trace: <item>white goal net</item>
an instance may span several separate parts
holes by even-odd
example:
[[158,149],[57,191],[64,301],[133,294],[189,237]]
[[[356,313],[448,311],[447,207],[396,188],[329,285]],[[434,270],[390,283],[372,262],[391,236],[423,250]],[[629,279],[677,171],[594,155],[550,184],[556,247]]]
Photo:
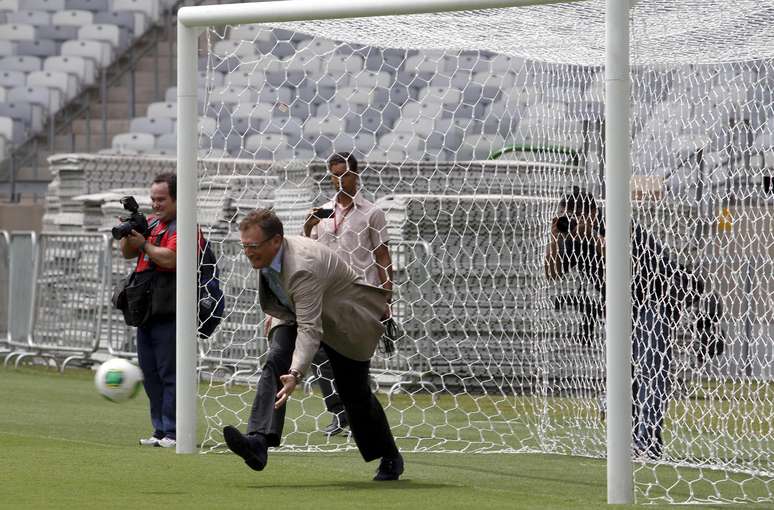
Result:
[[[393,314],[401,332],[394,355],[378,351],[372,363],[372,377],[401,450],[421,452],[541,452],[598,457],[605,456],[605,380],[604,295],[595,277],[602,266],[600,252],[578,248],[565,255],[565,275],[548,279],[545,268],[553,218],[566,214],[574,227],[566,196],[576,188],[593,196],[600,212],[611,199],[604,190],[604,1],[429,15],[210,27],[202,39],[199,86],[201,175],[199,179],[198,220],[216,254],[226,301],[226,317],[215,335],[200,342],[201,403],[207,421],[202,450],[221,450],[223,425],[245,426],[267,345],[257,294],[257,278],[240,250],[238,223],[252,208],[273,207],[283,221],[286,235],[299,234],[309,209],[329,203],[335,193],[325,160],[334,152],[351,152],[360,160],[359,195],[384,210],[394,273]],[[632,159],[634,317],[633,358],[635,488],[639,502],[774,501],[774,298],[774,188],[774,60],[774,8],[757,1],[637,1],[632,10]],[[281,449],[331,452],[355,447],[346,432],[329,438],[321,431],[332,419],[313,376],[290,402]]]

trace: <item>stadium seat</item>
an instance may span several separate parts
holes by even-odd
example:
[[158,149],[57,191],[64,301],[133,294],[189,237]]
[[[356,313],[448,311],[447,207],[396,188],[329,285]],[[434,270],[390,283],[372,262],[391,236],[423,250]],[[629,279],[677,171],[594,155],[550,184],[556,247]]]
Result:
[[42,61],[39,57],[31,56],[14,56],[12,57],[6,57],[0,58],[0,70],[12,70],[21,71],[26,73],[42,70]]
[[321,73],[320,61],[314,54],[313,52],[307,51],[297,51],[292,57],[287,60],[286,68],[288,72],[298,71],[310,74],[311,76],[315,76]]
[[131,120],[130,125],[130,132],[137,133],[147,133],[156,136],[174,132],[175,125],[175,121],[170,118],[161,117],[157,118],[153,117],[138,117]]
[[177,103],[159,102],[154,102],[149,105],[147,111],[147,117],[177,119]]
[[336,75],[347,74],[356,75],[362,72],[365,68],[364,60],[361,56],[353,54],[351,55],[338,55],[338,54],[331,57],[321,64],[321,69],[323,73],[329,73],[332,75]]
[[13,41],[4,40],[0,40],[0,57],[17,55],[17,49],[18,43]]
[[78,27],[69,25],[46,25],[37,27],[37,32],[40,39],[46,39],[54,41],[60,44],[66,42],[65,41],[77,39]]
[[0,69],[0,86],[8,88],[15,87],[22,83],[26,83],[26,75],[23,71],[9,70],[4,70]]
[[412,132],[425,138],[427,138],[435,129],[435,120],[431,118],[400,118],[393,127],[394,132]]
[[73,26],[80,27],[93,24],[94,22],[94,13],[86,10],[64,10],[53,14],[51,22],[52,25],[65,26]]
[[167,133],[159,136],[156,140],[156,147],[160,149],[169,150],[175,150],[177,145],[177,133]]
[[322,118],[309,118],[303,126],[303,132],[304,136],[307,140],[312,139],[321,135],[326,135],[330,137],[334,136],[341,132],[345,131],[345,123],[344,119],[340,119],[333,117],[326,117]]
[[[0,116],[10,117],[23,123],[29,132],[38,132],[43,128],[44,122],[44,112],[42,107],[31,103],[21,102],[6,102],[4,98],[0,101]],[[4,94],[6,89],[2,89]]]
[[86,10],[94,13],[109,10],[110,4],[110,0],[66,0],[66,9],[71,10]]
[[27,102],[40,105],[44,108],[46,114],[52,114],[57,112],[62,106],[62,98],[59,90],[40,86],[33,87],[25,86],[11,88],[7,95],[7,101],[12,102]]
[[142,34],[142,32],[138,33],[135,30],[136,21],[134,12],[126,11],[113,11],[109,12],[98,12],[94,18],[94,24],[108,24],[118,26],[124,32],[130,36],[130,40]]
[[37,37],[36,27],[32,25],[22,24],[5,23],[0,26],[0,39],[15,41],[25,41],[23,40],[31,41],[35,40]]
[[[230,73],[227,77],[228,85],[238,88],[244,87],[248,87],[255,91],[260,90],[264,85],[266,81],[265,72],[258,70],[253,71],[245,71]],[[218,75],[222,76],[219,72]]]
[[26,9],[40,11],[46,11],[50,13],[58,12],[66,9],[66,4],[65,0],[24,0],[24,5]]
[[48,57],[56,55],[60,52],[57,44],[55,41],[42,38],[34,41],[19,41],[17,46],[19,55],[25,55],[39,57]]
[[112,51],[108,43],[97,41],[75,40],[63,43],[60,53],[63,56],[77,56],[87,58],[94,62],[96,68],[103,68],[109,66],[112,61]]
[[[299,43],[297,46],[298,51],[306,50],[317,56],[332,56],[338,46],[338,44],[331,40],[320,38],[314,38]],[[362,64],[359,68],[362,69]]]
[[459,104],[462,100],[462,94],[460,91],[449,89],[442,87],[428,87],[422,90],[421,90],[417,99],[420,102],[434,102],[441,103],[445,105],[454,105]]
[[351,80],[351,85],[355,87],[368,88],[374,88],[378,87],[391,88],[395,81],[393,76],[386,72],[363,71],[354,76]]
[[48,71],[59,71],[66,72],[77,77],[80,83],[86,86],[94,84],[96,79],[94,66],[84,57],[70,56],[54,56],[46,59],[43,64],[43,70]]
[[241,60],[254,60],[260,55],[255,45],[251,42],[236,40],[222,40],[214,43],[212,47],[213,54],[218,58],[225,59],[235,57]]
[[139,154],[142,154],[152,152],[155,146],[155,138],[152,134],[144,133],[130,133],[122,133],[113,137],[112,144],[112,148],[121,150],[124,149],[130,149],[135,151]]
[[112,0],[112,11],[132,11],[141,13],[147,17],[150,21],[155,22],[159,20],[160,12],[158,0]]
[[6,18],[6,23],[21,24],[25,24],[34,26],[43,25],[49,25],[51,21],[51,16],[48,12],[29,10],[23,10],[21,11],[7,13]]
[[82,26],[78,31],[78,40],[100,41],[108,43],[111,47],[114,54],[127,46],[128,40],[123,36],[118,26],[109,24],[93,24]]
[[289,144],[293,146],[297,145],[302,136],[302,125],[297,119],[291,118],[287,118],[285,119],[273,119],[267,123],[262,127],[261,131],[266,134],[281,134],[286,136]]
[[6,145],[10,144],[15,145],[20,143],[25,139],[26,135],[20,122],[16,121],[10,117],[0,116],[0,137],[4,138],[7,143]]
[[505,147],[506,143],[504,139],[500,136],[482,135],[475,135],[471,136],[466,136],[456,154],[456,160],[462,161],[475,160],[484,160],[488,158],[490,154]]
[[254,101],[257,94],[257,91],[249,89],[245,87],[224,85],[213,89],[211,95],[211,100],[213,103],[232,104],[243,102],[250,102]]
[[20,0],[0,0],[0,11],[6,11],[15,12],[19,10],[20,6]]
[[27,74],[27,87],[48,87],[58,90],[61,94],[64,101],[68,101],[75,97],[79,89],[79,84],[74,76],[64,72],[58,71],[38,71]]

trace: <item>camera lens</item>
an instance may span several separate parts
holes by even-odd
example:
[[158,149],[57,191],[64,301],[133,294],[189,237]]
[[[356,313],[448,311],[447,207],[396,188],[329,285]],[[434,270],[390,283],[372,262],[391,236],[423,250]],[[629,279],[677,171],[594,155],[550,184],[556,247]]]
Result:
[[132,227],[131,223],[125,222],[111,229],[111,234],[115,240],[119,240],[127,236],[131,233]]

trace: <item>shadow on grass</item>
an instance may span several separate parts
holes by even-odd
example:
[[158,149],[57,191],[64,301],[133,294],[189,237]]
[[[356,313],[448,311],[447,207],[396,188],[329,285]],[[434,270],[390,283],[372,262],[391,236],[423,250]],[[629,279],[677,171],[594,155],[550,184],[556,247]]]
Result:
[[[431,462],[423,460],[412,459],[412,464],[416,464],[443,469],[456,469],[463,470],[467,472],[476,472],[488,475],[518,479],[527,480],[591,487],[606,487],[605,481],[599,482],[584,480],[580,480],[572,477],[576,473],[567,473],[568,477],[559,477],[555,474],[544,476],[537,476],[515,471],[510,472],[501,468],[496,468],[489,469],[466,465],[456,466],[440,462]],[[530,469],[525,464],[525,470]]]
[[432,490],[451,487],[454,485],[432,483],[416,482],[409,480],[403,480],[388,482],[384,482],[362,481],[339,481],[308,483],[292,483],[278,484],[274,482],[265,485],[259,484],[249,484],[245,485],[246,488],[266,490],[273,489],[283,491],[289,489],[311,489],[315,488],[341,490],[367,490],[369,491],[387,489],[404,490],[409,489],[416,490],[420,489],[425,490]]

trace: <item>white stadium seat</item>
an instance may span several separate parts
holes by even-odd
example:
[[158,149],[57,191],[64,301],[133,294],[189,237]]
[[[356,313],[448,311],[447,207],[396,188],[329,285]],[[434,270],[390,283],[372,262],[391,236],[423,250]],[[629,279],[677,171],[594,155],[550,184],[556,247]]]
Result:
[[89,24],[91,25],[82,26],[78,32],[78,39],[82,40],[101,41],[110,44],[114,52],[122,46],[121,41],[121,33],[118,26],[109,24]]
[[122,133],[113,137],[112,142],[112,148],[121,150],[128,149],[135,151],[139,154],[152,152],[155,146],[155,139],[154,135],[146,133],[133,133]]
[[88,86],[94,84],[96,79],[95,70],[93,65],[89,66],[89,60],[83,57],[73,56],[53,56],[46,59],[43,64],[43,70],[48,71],[64,71],[77,77],[80,83]]
[[75,97],[79,89],[79,85],[76,79],[71,75],[65,72],[59,71],[37,71],[30,73],[27,77],[27,85],[31,87],[43,86],[59,90],[66,101],[68,101]]
[[52,13],[62,11],[66,9],[66,4],[65,0],[24,0],[24,6],[26,9],[40,11],[46,11]]
[[75,56],[84,57],[92,60],[97,68],[107,67],[112,61],[112,50],[108,43],[97,41],[75,40],[66,42],[62,45],[61,56]]
[[94,19],[94,15],[92,12],[84,10],[66,10],[55,13],[52,17],[52,25],[62,25],[75,26],[79,27],[92,24]]
[[25,24],[4,23],[6,24],[0,24],[0,39],[15,41],[21,41],[25,40],[34,41],[37,37],[36,26]]
[[166,118],[177,119],[177,103],[159,102],[154,102],[149,105],[146,113],[147,117]]
[[6,57],[0,58],[0,70],[12,70],[21,71],[26,73],[42,70],[42,61],[39,57],[29,56],[13,56],[11,57]]

